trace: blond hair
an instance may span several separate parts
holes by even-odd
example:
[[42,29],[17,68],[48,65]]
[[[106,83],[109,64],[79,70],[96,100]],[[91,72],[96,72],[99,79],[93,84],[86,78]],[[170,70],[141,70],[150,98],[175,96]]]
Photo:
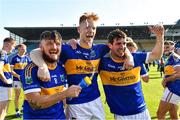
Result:
[[92,12],[86,12],[80,17],[79,21],[79,25],[80,24],[84,21],[88,19],[90,19],[94,21],[97,21],[99,19],[98,15]]

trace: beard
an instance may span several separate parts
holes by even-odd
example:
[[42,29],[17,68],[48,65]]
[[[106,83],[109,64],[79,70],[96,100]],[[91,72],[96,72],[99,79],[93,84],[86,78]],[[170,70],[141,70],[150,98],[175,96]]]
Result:
[[[54,59],[49,56],[43,51],[42,54],[43,59],[48,62],[50,63],[54,63],[58,61],[58,59]],[[59,57],[60,56],[56,57],[59,58]]]

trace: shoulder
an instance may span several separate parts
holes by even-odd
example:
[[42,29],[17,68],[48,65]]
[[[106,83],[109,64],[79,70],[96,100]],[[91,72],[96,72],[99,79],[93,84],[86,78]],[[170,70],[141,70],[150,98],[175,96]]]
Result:
[[147,52],[134,52],[136,53],[132,53],[132,56],[137,59],[137,58],[142,57],[146,56],[145,57],[147,56]]
[[109,49],[109,47],[105,44],[93,44],[93,47],[98,48],[105,49]]
[[[32,73],[37,72],[38,68],[33,62],[31,62],[26,66],[25,70],[25,74],[26,78],[27,76],[31,76]],[[35,75],[36,75],[36,74],[35,73]]]
[[102,62],[108,61],[112,58],[111,57],[110,53],[106,53],[101,59]]
[[12,60],[17,58],[18,56],[19,55],[14,55],[13,57],[12,55]]
[[174,53],[173,54],[174,61],[175,59],[176,61],[180,60],[180,56],[178,54]]
[[63,43],[62,45],[62,49],[65,49],[72,48],[71,45],[67,44],[68,43]]

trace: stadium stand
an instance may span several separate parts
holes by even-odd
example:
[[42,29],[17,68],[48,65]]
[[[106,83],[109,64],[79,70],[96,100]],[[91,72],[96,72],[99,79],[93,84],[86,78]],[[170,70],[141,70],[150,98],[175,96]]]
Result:
[[[38,47],[39,43],[39,37],[42,32],[46,30],[50,31],[55,30],[61,33],[62,36],[65,43],[68,40],[73,38],[78,39],[79,33],[78,35],[77,29],[78,28],[74,26],[72,27],[66,27],[62,26],[60,27],[5,27],[4,29],[8,30],[10,33],[10,37],[14,37],[20,43],[21,43],[20,38],[28,47],[28,52],[37,47]],[[145,51],[151,50],[155,43],[155,36],[149,32],[147,25],[142,25],[134,26],[136,25],[133,25],[129,26],[99,26],[97,27],[97,31],[94,43],[106,43],[107,41],[107,36],[109,32],[115,29],[120,29],[122,30],[137,43],[139,50],[147,50]],[[165,39],[170,39],[177,42],[180,41],[180,19],[175,23],[177,24],[165,25],[164,26],[166,31],[165,34]],[[18,36],[20,37],[15,37]]]

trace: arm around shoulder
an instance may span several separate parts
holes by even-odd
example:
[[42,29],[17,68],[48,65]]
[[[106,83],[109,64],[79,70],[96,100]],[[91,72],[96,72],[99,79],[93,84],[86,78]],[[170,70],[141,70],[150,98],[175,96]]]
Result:
[[37,65],[39,67],[38,72],[38,77],[41,79],[39,80],[45,81],[49,81],[50,79],[50,74],[46,63],[45,62],[42,57],[42,53],[40,49],[38,48],[33,50],[30,52],[30,57],[33,63]]

